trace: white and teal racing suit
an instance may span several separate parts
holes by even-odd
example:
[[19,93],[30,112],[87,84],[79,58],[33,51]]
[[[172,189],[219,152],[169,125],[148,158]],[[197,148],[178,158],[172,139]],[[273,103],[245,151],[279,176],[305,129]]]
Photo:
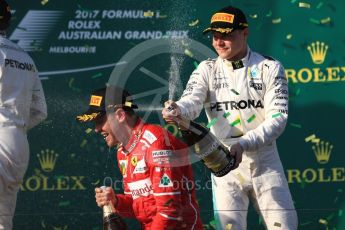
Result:
[[0,133],[0,230],[5,229],[12,229],[12,219],[15,211],[17,194],[29,162],[29,146],[26,133],[31,128],[35,126],[45,119],[47,115],[47,110],[45,98],[38,72],[34,63],[27,53],[16,44],[1,35],[0,36]]
[[202,109],[205,108],[208,120],[212,125],[210,131],[226,145],[230,146],[235,143],[240,143],[244,150],[242,161],[238,168],[223,177],[212,176],[214,211],[217,229],[225,229],[230,226],[235,230],[245,230],[247,226],[246,222],[249,199],[253,200],[255,206],[262,216],[266,225],[267,229],[297,229],[297,216],[282,165],[278,153],[275,140],[283,133],[288,117],[288,85],[282,65],[277,61],[252,51],[248,48],[247,54],[242,60],[231,62],[220,58],[207,60],[200,63],[198,67],[192,74],[180,100],[176,102],[180,108],[183,116],[190,119],[194,119],[198,117]]

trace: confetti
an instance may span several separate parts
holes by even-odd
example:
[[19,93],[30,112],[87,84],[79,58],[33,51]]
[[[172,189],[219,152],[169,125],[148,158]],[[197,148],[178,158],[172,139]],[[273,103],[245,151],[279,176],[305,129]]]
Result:
[[200,146],[198,145],[194,145],[194,146],[196,153],[199,153],[200,151]]
[[223,114],[223,117],[226,118],[230,116],[232,114],[229,112],[227,112]]
[[72,85],[74,81],[74,78],[71,78],[68,84],[69,88],[72,88]]
[[293,34],[288,34],[286,37],[286,39],[290,40],[293,36],[291,35]]
[[196,20],[191,22],[190,24],[189,22],[189,26],[196,26],[199,22],[199,21],[197,18]]
[[75,91],[80,92],[81,90],[75,87],[73,87],[74,79],[75,78],[71,78],[68,84],[69,88],[70,88]]
[[309,3],[299,2],[299,7],[302,8],[306,8],[310,9],[310,7],[311,7]]
[[130,102],[126,101],[124,105],[124,106],[131,107],[132,106],[132,102]]
[[248,124],[249,123],[253,121],[256,117],[256,115],[254,114],[249,118],[247,120]]
[[152,15],[156,14],[154,12],[149,10],[149,11],[144,12],[144,17],[150,18],[154,16]]
[[281,18],[275,18],[277,19],[272,19],[272,23],[274,24],[278,24],[281,23]]
[[303,127],[299,124],[294,123],[290,123],[290,125],[296,128],[301,128]]
[[309,21],[315,24],[320,24],[319,20],[312,18],[310,18]]
[[320,141],[320,139],[318,138],[316,138],[312,140],[312,143],[319,143]]
[[211,225],[211,226],[215,228],[216,226],[216,222],[217,221],[213,220],[212,221],[211,220],[209,224]]
[[80,145],[81,149],[82,148],[87,144],[87,140],[84,139]]
[[314,139],[315,137],[316,139],[316,135],[314,134],[311,135],[305,138],[305,142],[308,142]]
[[43,5],[47,4],[49,0],[42,0],[41,3]]
[[217,121],[218,119],[217,118],[213,118],[207,125],[206,127],[209,128],[213,126]]
[[273,113],[272,118],[274,118],[278,117],[282,115],[282,113],[276,113],[278,114],[274,114]]
[[144,12],[144,17],[153,17],[154,16],[154,12],[150,11],[146,11],[148,12]]
[[196,69],[198,66],[198,64],[195,60],[193,63]]
[[310,221],[307,222],[299,224],[302,226],[304,226],[314,223]]
[[169,199],[163,206],[167,207],[172,201],[173,203],[173,199]]
[[252,15],[248,15],[252,18],[255,19],[259,16],[256,14]]
[[275,222],[274,225],[276,227],[281,227],[281,223]]
[[184,52],[186,55],[192,58],[193,58],[194,55],[193,54],[190,50],[186,49],[185,48]]
[[94,79],[102,76],[104,74],[101,73],[99,73],[94,75],[90,78]]
[[327,220],[323,219],[319,219],[319,223],[326,225],[328,224]]
[[268,17],[272,16],[272,11],[270,10],[266,15],[266,17]]
[[333,219],[335,215],[335,213],[333,213],[326,218],[327,220],[328,221],[329,221]]
[[300,93],[302,91],[299,89],[297,89],[296,94],[297,97]]
[[231,230],[232,228],[232,223],[231,225],[230,223],[226,225],[226,230]]
[[94,186],[100,183],[100,180],[95,181],[97,182],[92,182],[90,183]]
[[85,133],[89,134],[90,133],[94,130],[90,128],[87,128],[85,131]]
[[322,19],[320,20],[321,24],[325,24],[331,22],[331,18],[330,17],[326,17],[328,18]]
[[239,95],[239,94],[236,90],[232,89],[231,90],[234,94]]
[[169,16],[165,15],[162,15],[158,14],[159,16],[159,18],[167,18]]
[[316,7],[316,9],[319,9],[323,6],[324,2],[320,2]]
[[61,202],[57,205],[60,207],[62,207],[69,206],[70,205],[70,201],[63,201],[65,202]]
[[240,119],[239,118],[237,119],[231,123],[230,122],[230,126],[234,127],[235,126],[241,123]]

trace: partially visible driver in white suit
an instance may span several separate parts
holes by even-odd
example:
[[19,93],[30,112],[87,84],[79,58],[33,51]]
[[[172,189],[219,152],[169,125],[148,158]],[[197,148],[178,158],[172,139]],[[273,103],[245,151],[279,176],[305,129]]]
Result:
[[5,31],[8,27],[10,23],[11,15],[10,8],[5,0],[0,0],[0,229],[12,230],[12,221],[16,205],[17,194],[27,168],[29,160],[29,147],[27,137],[27,131],[41,122],[47,117],[47,110],[45,98],[41,83],[39,78],[37,69],[33,61],[27,53],[16,44],[7,39]]
[[[288,85],[283,66],[280,62],[270,57],[264,56],[251,50],[247,43],[249,32],[247,21],[243,12],[239,8],[228,6],[214,13],[211,19],[211,25],[203,32],[212,34],[212,44],[219,57],[201,62],[198,67],[192,74],[180,100],[176,102],[168,101],[162,112],[164,117],[171,120],[176,116],[181,116],[191,119],[197,118],[204,107],[209,121],[215,122],[210,131],[221,141],[230,148],[231,154],[235,156],[237,162],[241,162],[238,167],[223,177],[212,176],[214,211],[217,229],[224,229],[243,230],[247,229],[247,215],[249,200],[254,201],[254,205],[262,216],[267,229],[271,230],[278,229],[293,230],[297,229],[297,217],[283,168],[277,151],[276,140],[283,132],[288,118]],[[167,110],[170,105],[175,110]]]

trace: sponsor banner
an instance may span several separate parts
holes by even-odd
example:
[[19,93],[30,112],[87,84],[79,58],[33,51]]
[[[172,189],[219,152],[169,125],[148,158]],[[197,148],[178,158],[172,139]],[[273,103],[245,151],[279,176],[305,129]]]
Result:
[[131,192],[133,199],[136,199],[142,196],[148,196],[152,194],[153,194],[152,182],[151,182],[150,178],[147,178],[145,179],[129,183],[128,182],[128,186]]

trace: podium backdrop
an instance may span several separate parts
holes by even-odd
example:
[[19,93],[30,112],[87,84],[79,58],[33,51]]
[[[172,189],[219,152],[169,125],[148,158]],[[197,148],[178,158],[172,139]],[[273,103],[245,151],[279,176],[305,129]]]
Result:
[[[250,31],[249,45],[252,49],[280,60],[285,67],[289,83],[289,120],[285,131],[278,141],[279,150],[299,218],[299,229],[345,229],[345,143],[344,139],[345,89],[345,34],[344,25],[345,3],[340,0],[299,1],[295,0],[275,1],[241,0],[237,1],[157,0],[148,1],[126,0],[69,1],[45,0],[8,0],[13,12],[12,24],[7,36],[28,51],[37,64],[43,84],[48,105],[48,119],[29,132],[31,156],[29,166],[19,193],[13,229],[102,229],[102,210],[95,205],[94,188],[106,184],[114,187],[118,192],[122,192],[121,175],[116,164],[115,149],[108,149],[102,137],[91,131],[92,125],[78,125],[74,119],[76,115],[86,110],[90,91],[102,87],[109,81],[126,87],[135,97],[140,109],[139,114],[147,120],[164,126],[176,135],[180,135],[175,127],[165,125],[160,116],[160,109],[164,100],[179,98],[191,72],[201,60],[214,56],[210,37],[202,35],[202,30],[207,27],[213,12],[231,3],[243,9],[248,19]],[[205,229],[213,229],[214,223],[212,207],[210,174],[200,162],[194,162],[193,167],[195,173],[197,196]],[[262,220],[250,206],[248,229],[263,229]],[[131,230],[139,227],[135,219],[127,220]],[[207,124],[204,114],[197,121]]]

